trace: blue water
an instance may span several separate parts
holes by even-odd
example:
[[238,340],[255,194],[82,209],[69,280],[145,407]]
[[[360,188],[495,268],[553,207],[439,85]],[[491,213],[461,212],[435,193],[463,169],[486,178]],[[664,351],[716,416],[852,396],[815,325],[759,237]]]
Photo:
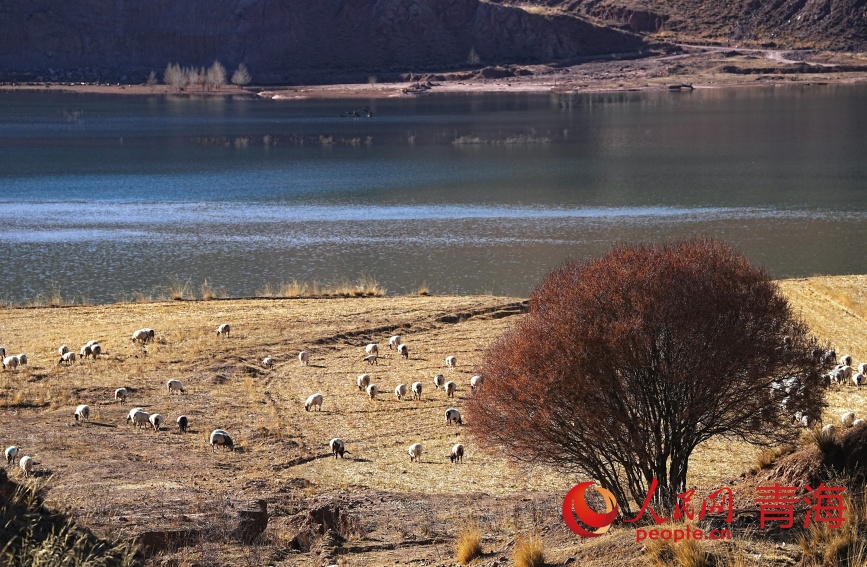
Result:
[[[369,274],[394,293],[409,293],[425,282],[436,293],[489,293],[526,295],[536,281],[565,258],[601,254],[613,244],[633,240],[658,241],[704,233],[727,240],[777,277],[866,272],[867,268],[867,86],[816,86],[594,95],[441,95],[383,100],[275,101],[241,97],[207,98],[0,92],[0,283],[0,299],[22,302],[53,290],[99,302],[117,300],[137,291],[154,296],[172,282],[210,283],[229,295],[250,296],[265,285],[300,280],[330,283]],[[340,114],[366,106],[373,112],[372,118],[346,118]]]

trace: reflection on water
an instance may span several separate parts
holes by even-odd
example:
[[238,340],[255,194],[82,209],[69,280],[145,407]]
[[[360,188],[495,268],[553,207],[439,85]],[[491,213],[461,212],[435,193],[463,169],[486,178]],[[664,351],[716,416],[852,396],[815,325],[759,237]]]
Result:
[[[242,98],[120,97],[47,93],[0,93],[0,298],[21,301],[57,285],[66,293],[106,302],[136,290],[148,293],[174,279],[198,283],[205,279],[232,295],[251,295],[264,286],[297,279],[329,282],[371,274],[392,292],[409,293],[426,281],[435,293],[492,293],[526,295],[537,280],[565,258],[600,254],[615,243],[706,234],[726,239],[779,277],[861,272],[867,268],[867,155],[861,138],[867,129],[867,87],[829,87],[587,95],[432,96],[410,99],[359,101],[266,101]],[[341,112],[366,105],[373,110],[373,118],[341,118]]]

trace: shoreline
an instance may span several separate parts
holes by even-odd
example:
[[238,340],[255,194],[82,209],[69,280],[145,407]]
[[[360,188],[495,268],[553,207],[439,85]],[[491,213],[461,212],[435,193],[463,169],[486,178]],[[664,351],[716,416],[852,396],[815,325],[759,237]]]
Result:
[[853,84],[867,82],[867,56],[834,52],[681,45],[682,52],[635,59],[610,59],[587,62],[569,66],[545,65],[506,65],[470,70],[413,74],[402,82],[378,82],[375,75],[366,83],[318,84],[313,85],[244,87],[227,85],[216,91],[176,91],[163,84],[151,86],[141,84],[127,85],[116,84],[32,83],[24,85],[0,85],[0,91],[58,91],[91,94],[204,97],[237,96],[255,96],[275,100],[329,99],[376,99],[423,96],[432,93],[470,94],[510,93],[563,94],[710,89],[757,86]]

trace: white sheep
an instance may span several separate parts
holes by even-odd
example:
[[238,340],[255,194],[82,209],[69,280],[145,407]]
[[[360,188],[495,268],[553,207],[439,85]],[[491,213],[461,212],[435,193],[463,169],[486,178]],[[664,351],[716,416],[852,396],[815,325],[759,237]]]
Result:
[[131,421],[139,430],[143,427],[147,428],[150,424],[150,414],[140,409],[127,417],[127,421]]
[[309,396],[306,401],[304,406],[306,411],[311,411],[312,406],[316,406],[317,411],[321,411],[321,407],[323,402],[323,395],[320,393],[316,393]]
[[406,359],[410,358],[409,357],[409,353],[408,346],[403,343],[399,345],[397,350],[399,355]]
[[186,415],[182,415],[177,418],[176,422],[178,426],[180,433],[186,433],[189,425],[189,419]]
[[853,374],[854,369],[848,365],[838,365],[834,371],[838,378],[839,384],[844,384],[850,380]]
[[23,365],[22,366],[27,364],[27,358],[26,354],[22,353],[17,355],[17,357],[19,361],[19,365]]
[[309,355],[307,351],[300,351],[298,355],[298,358],[302,366],[308,366],[309,364]]
[[371,343],[367,345],[366,344],[365,350],[366,354],[370,355],[373,354],[378,354],[379,352],[378,345],[375,343]]
[[185,393],[185,389],[183,385],[179,380],[175,379],[170,379],[166,384],[169,395],[176,391],[182,394]]
[[90,348],[91,354],[92,354],[94,359],[98,359],[99,355],[102,354],[102,349],[100,344],[99,343],[95,343],[91,345],[90,344]]
[[133,332],[132,337],[132,342],[136,342],[143,345],[148,343],[154,340],[155,334],[155,330],[148,328],[143,328]]
[[444,385],[445,381],[446,381],[444,375],[440,374],[436,374],[433,380],[436,389]]
[[397,400],[402,400],[405,395],[406,397],[407,390],[407,386],[404,384],[398,384],[395,388],[394,393]]
[[370,400],[374,400],[376,397],[378,393],[378,388],[376,384],[369,384],[366,389],[367,394]]
[[447,397],[454,397],[456,391],[457,385],[454,381],[448,381],[444,386],[446,393],[447,393]]
[[133,419],[135,414],[139,412],[144,412],[144,409],[141,407],[135,407],[129,410],[126,420],[126,423],[134,422]]
[[345,448],[345,444],[343,440],[339,438],[334,438],[329,442],[329,446],[335,459],[339,456],[344,459],[344,453],[347,452]]
[[79,352],[79,356],[83,359],[85,359],[92,355],[92,349],[90,345],[84,345],[80,350]]
[[470,386],[472,390],[482,385],[484,379],[482,375],[474,375],[470,380]]
[[838,359],[838,361],[840,365],[849,366],[851,365],[853,360],[851,355],[844,355]]
[[454,370],[456,366],[457,360],[455,356],[448,356],[445,360],[446,367],[450,370]]
[[68,366],[75,362],[76,358],[76,352],[67,352],[62,355],[58,361],[58,365],[60,364],[64,364]]
[[273,369],[275,363],[274,359],[270,357],[267,357],[262,360],[263,367],[264,365],[266,368]]
[[98,340],[90,340],[84,345],[87,346],[92,346],[96,344],[98,344]]
[[19,359],[15,356],[8,356],[3,359],[3,366],[4,370],[9,369],[11,370],[17,368],[19,364]]
[[408,454],[409,452],[411,462],[418,461],[420,462],[420,459],[423,451],[423,447],[421,443],[413,443],[408,449]]
[[852,427],[859,427],[864,424],[867,423],[864,419],[859,418],[855,420],[854,420],[852,424]]
[[365,391],[366,387],[370,384],[371,380],[371,375],[366,373],[358,376],[356,381],[359,391]]
[[369,355],[363,358],[363,360],[367,362],[370,365],[374,365],[378,364],[378,355],[374,354],[373,355]]
[[837,427],[833,424],[828,424],[824,426],[823,426],[821,431],[822,435],[827,436],[832,436],[836,433]]
[[125,387],[120,387],[115,390],[114,395],[114,399],[121,404],[125,403],[128,396],[128,391]]
[[394,335],[389,338],[389,349],[396,349],[401,343],[401,335]]
[[19,465],[21,469],[24,473],[25,477],[29,477],[31,473],[33,465],[33,459],[29,456],[23,456],[20,460]]
[[15,459],[20,453],[20,446],[9,446],[4,452],[5,457],[6,459],[7,465],[13,465]]
[[231,329],[229,324],[225,323],[218,326],[216,332],[217,336],[221,336],[225,338],[229,337]]
[[862,374],[867,375],[867,362],[863,362],[865,363],[860,363],[858,366],[858,370],[860,374]]
[[454,463],[462,462],[462,460],[464,453],[464,447],[462,444],[458,443],[451,448],[449,457],[451,462]]
[[86,404],[82,404],[77,406],[73,415],[76,421],[89,421],[90,416],[91,412],[91,408]]
[[453,423],[460,425],[462,424],[462,420],[460,412],[455,408],[449,408],[445,413],[446,420],[448,425],[450,425]]
[[422,382],[417,381],[417,382],[412,383],[411,388],[413,395],[413,400],[420,400],[422,396],[423,387]]
[[860,373],[853,375],[852,380],[856,387],[860,389],[860,385],[867,383],[867,376],[863,373]]
[[212,452],[215,452],[215,446],[220,445],[227,449],[234,451],[234,447],[232,439],[226,431],[221,429],[213,430],[210,435],[209,441],[212,448]]
[[841,421],[843,426],[847,428],[851,427],[855,419],[855,412],[847,412],[841,415]]
[[149,416],[149,421],[153,427],[154,431],[157,432],[159,431],[163,422],[163,415],[156,413]]
[[69,352],[69,348],[65,343],[58,348],[58,352],[60,356],[62,356],[68,352]]

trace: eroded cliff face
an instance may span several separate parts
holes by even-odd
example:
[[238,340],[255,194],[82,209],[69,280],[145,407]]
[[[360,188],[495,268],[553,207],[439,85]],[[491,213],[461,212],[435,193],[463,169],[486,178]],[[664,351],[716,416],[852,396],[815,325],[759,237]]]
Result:
[[206,66],[219,59],[230,71],[244,61],[257,83],[293,83],[319,76],[436,70],[465,65],[472,49],[484,64],[545,62],[610,53],[634,52],[645,48],[642,40],[633,34],[592,24],[576,16],[533,14],[513,7],[472,0],[79,0],[64,2],[57,0],[0,0],[0,74],[7,78],[81,79],[142,80],[152,69],[160,73],[170,61],[186,65]]

